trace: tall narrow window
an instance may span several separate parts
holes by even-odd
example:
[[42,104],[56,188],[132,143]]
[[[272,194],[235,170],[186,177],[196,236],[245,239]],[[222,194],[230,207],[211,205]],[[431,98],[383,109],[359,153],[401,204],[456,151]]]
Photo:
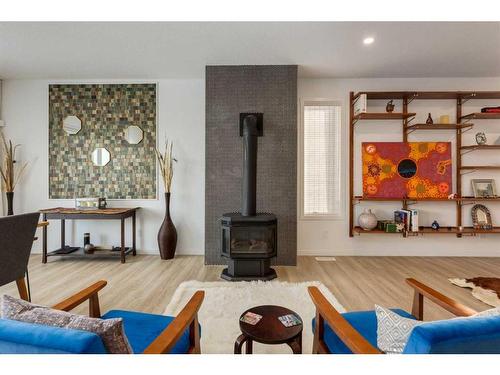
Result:
[[303,108],[303,216],[339,216],[341,212],[340,195],[340,149],[341,107],[339,103],[322,101],[305,102]]

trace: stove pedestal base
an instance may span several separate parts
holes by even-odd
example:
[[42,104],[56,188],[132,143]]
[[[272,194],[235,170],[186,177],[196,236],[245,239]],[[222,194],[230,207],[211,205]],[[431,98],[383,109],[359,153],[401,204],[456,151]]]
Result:
[[278,278],[275,270],[270,267],[270,259],[229,259],[228,267],[223,270],[221,274],[222,279],[230,281],[244,281],[261,280],[266,281]]

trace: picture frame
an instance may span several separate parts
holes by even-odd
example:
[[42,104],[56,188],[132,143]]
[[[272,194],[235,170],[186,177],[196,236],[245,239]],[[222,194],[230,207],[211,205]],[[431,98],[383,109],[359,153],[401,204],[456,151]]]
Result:
[[473,224],[474,229],[490,230],[493,228],[492,224],[491,215],[489,210],[485,205],[477,204],[472,207],[471,213]]
[[472,179],[471,181],[473,193],[475,198],[494,198],[497,196],[495,180],[491,179]]

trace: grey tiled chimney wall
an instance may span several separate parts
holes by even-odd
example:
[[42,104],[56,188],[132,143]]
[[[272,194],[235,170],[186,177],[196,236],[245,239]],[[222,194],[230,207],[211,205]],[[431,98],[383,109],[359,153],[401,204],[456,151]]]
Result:
[[224,264],[225,260],[220,255],[221,232],[219,219],[224,212],[241,212],[242,142],[239,132],[239,114],[243,112],[262,112],[264,116],[264,135],[258,141],[257,192],[257,212],[273,212],[278,218],[278,253],[276,264],[283,265],[295,265],[297,252],[297,78],[297,65],[273,65],[271,66],[206,66],[206,162],[205,197],[205,264]]

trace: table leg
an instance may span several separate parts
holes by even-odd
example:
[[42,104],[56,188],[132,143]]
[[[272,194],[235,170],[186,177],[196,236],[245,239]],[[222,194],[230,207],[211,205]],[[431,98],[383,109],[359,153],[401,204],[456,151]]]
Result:
[[121,250],[120,248],[121,263],[125,263],[125,221],[122,217],[121,222]]
[[[247,341],[247,337],[243,334],[241,334],[236,340],[234,346],[234,354],[242,354],[242,348],[243,344]],[[247,349],[248,351],[248,346]]]
[[61,219],[61,249],[64,249],[65,247],[65,220],[63,219]]
[[132,235],[133,245],[132,243],[133,249],[132,255],[135,256],[136,256],[136,214],[134,211],[132,218],[132,231],[133,231]]
[[302,354],[302,336],[300,333],[300,335],[293,339],[292,341],[288,342],[288,344],[292,350],[293,354]]
[[249,338],[246,342],[246,354],[252,354],[253,352],[253,344],[252,346],[253,341],[250,339]]
[[[47,226],[44,226],[42,230],[42,262],[43,264],[47,263]],[[43,221],[46,221],[47,218],[46,214],[43,214]]]

